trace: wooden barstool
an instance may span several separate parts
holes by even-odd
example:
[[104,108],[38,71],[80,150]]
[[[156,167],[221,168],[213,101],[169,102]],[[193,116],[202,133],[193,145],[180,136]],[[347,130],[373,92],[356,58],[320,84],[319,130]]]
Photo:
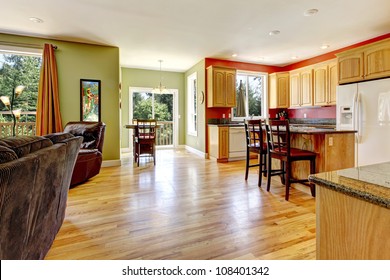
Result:
[[[288,120],[269,120],[266,127],[267,135],[268,151],[269,155],[268,159],[267,184],[267,191],[271,190],[270,189],[271,176],[280,174],[284,175],[286,188],[285,199],[288,200],[289,196],[290,185],[293,183],[301,183],[310,186],[312,195],[315,196],[315,186],[313,183],[309,183],[308,179],[298,179],[292,178],[292,162],[305,160],[310,161],[310,174],[315,174],[315,165],[316,153],[309,151],[290,147],[290,132]],[[280,170],[272,171],[272,158],[281,160],[282,169]]]
[[[262,175],[266,176],[266,167],[267,159],[266,161],[267,153],[267,145],[263,139],[264,136],[263,131],[263,126],[265,126],[265,121],[260,119],[256,120],[245,120],[246,143],[247,147],[246,152],[246,164],[245,181],[248,177],[249,168],[254,167],[259,167],[258,176],[258,185],[260,188],[262,181]],[[255,152],[258,156],[258,163],[254,164],[250,164],[250,154]]]

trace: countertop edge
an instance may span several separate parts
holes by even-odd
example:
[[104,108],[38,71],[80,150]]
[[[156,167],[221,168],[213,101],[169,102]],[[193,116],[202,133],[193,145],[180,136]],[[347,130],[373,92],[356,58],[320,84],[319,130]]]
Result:
[[344,194],[350,196],[372,203],[385,208],[390,209],[390,200],[370,193],[351,188],[347,186],[340,184],[324,179],[320,178],[315,175],[309,175],[309,181],[313,182],[314,183],[327,188]]

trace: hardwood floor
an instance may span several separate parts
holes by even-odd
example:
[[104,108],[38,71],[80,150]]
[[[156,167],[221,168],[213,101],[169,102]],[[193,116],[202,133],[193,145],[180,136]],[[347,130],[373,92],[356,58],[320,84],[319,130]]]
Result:
[[140,162],[140,168],[130,163],[117,167],[102,168],[101,173],[84,184],[70,190],[65,220],[46,259],[154,259],[202,259],[315,259],[315,200],[308,192],[292,188],[289,201],[284,200],[284,186],[280,184],[280,178],[274,178],[270,193],[266,191],[266,178],[261,188],[257,187],[257,172],[252,167],[247,183],[244,179],[245,171],[244,161],[221,163],[203,159],[184,150],[158,150],[156,164]]

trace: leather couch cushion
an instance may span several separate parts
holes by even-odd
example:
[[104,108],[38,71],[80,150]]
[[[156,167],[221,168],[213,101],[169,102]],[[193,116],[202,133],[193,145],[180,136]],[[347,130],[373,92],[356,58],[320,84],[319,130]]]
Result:
[[15,137],[5,138],[1,140],[0,141],[0,145],[2,145],[13,150],[19,158],[36,151],[46,147],[52,146],[53,144],[49,139],[41,136],[17,136],[19,137]]
[[98,144],[97,141],[99,140],[101,132],[101,125],[98,123],[94,123],[90,122],[92,123],[85,123],[81,124],[77,123],[71,123],[66,126],[63,132],[67,132],[72,134],[75,136],[81,136],[84,138],[83,142],[81,146],[82,149],[96,149]]
[[18,159],[18,158],[15,152],[12,150],[4,146],[0,146],[0,163],[3,163]]

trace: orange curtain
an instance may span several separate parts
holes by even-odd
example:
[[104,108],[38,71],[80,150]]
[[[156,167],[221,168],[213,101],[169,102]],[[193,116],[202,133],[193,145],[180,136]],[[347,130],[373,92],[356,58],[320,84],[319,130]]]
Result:
[[37,111],[36,120],[36,135],[43,135],[63,131],[61,116],[60,111],[59,99],[58,82],[57,67],[55,55],[55,46],[49,44],[45,44],[44,47],[43,57],[38,92]]

